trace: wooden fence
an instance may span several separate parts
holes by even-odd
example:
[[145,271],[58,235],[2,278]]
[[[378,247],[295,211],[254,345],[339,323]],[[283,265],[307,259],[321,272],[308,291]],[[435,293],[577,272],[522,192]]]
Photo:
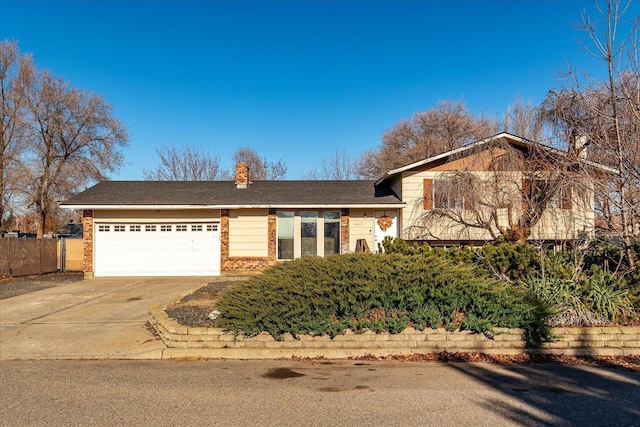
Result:
[[11,238],[0,238],[0,277],[29,275],[46,273],[58,271],[58,241],[51,239],[33,239]]
[[68,238],[58,240],[58,269],[61,271],[83,271],[84,251],[83,240],[80,238]]

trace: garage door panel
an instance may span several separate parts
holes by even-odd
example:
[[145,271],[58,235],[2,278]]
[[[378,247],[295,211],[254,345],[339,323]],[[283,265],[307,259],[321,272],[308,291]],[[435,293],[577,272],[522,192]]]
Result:
[[96,224],[94,238],[95,276],[143,276],[166,275],[220,275],[220,244],[219,225],[214,223],[188,223],[182,222],[178,224],[151,224],[134,225],[130,224],[115,231],[115,224]]

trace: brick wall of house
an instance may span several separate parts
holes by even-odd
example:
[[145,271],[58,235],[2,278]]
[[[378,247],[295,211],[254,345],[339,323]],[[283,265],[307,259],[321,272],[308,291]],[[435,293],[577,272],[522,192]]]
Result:
[[349,244],[350,240],[350,228],[349,230],[350,214],[349,209],[345,208],[341,210],[341,253],[345,254],[350,252]]
[[274,264],[277,260],[277,233],[276,229],[277,217],[277,209],[269,209],[268,214],[268,257],[270,262]]
[[93,277],[93,210],[83,210],[82,224],[83,228],[83,271],[85,277]]

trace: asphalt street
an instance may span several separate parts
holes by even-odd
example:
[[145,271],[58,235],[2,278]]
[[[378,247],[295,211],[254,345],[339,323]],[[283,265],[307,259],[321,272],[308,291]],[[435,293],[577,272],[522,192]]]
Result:
[[537,425],[584,426],[640,426],[640,373],[612,369],[552,364],[504,365],[453,363],[326,361],[230,361],[220,360],[198,361],[148,361],[131,360],[41,361],[3,361],[0,366],[0,426],[105,426],[118,425],[191,426],[195,425],[218,426],[477,426]]

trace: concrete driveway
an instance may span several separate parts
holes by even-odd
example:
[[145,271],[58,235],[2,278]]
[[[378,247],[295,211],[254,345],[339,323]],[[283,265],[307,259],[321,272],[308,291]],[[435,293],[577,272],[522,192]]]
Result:
[[147,308],[152,305],[170,303],[210,282],[220,278],[204,277],[184,277],[130,278],[92,278],[11,298],[0,300],[0,360],[23,359],[102,359],[107,358],[130,359],[159,359],[165,347],[163,343],[152,335],[145,327],[148,317]]

